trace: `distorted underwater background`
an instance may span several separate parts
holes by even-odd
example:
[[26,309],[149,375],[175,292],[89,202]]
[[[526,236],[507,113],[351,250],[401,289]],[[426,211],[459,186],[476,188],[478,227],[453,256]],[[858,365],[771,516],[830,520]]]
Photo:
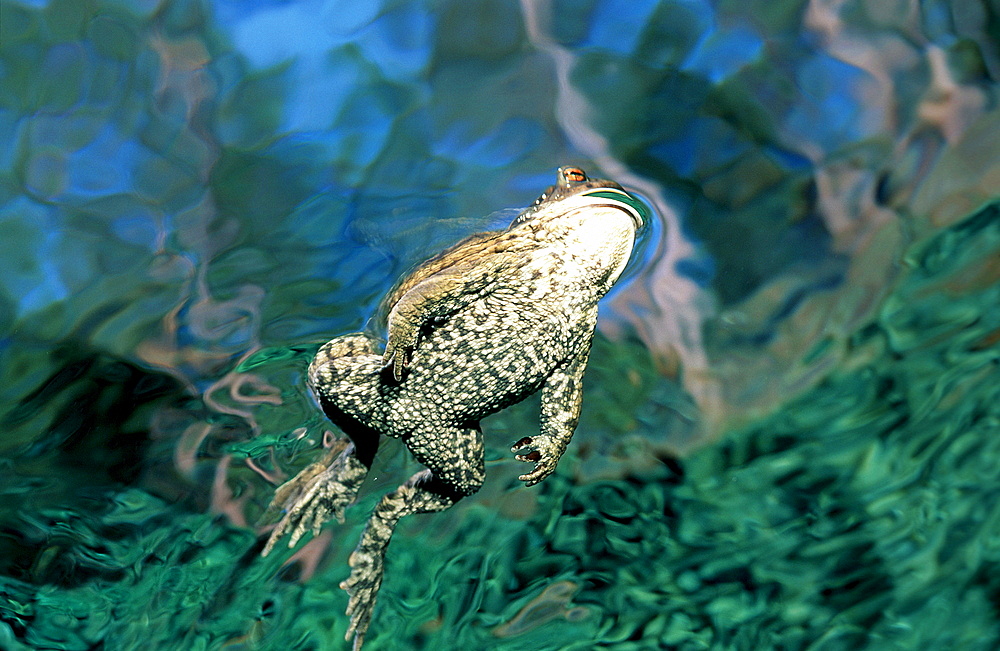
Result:
[[0,649],[344,649],[346,560],[375,501],[418,468],[393,440],[384,446],[358,505],[296,551],[259,558],[265,530],[255,524],[278,484],[321,455],[336,435],[306,393],[303,371],[319,343],[365,326],[381,296],[404,270],[468,233],[501,225],[551,183],[558,165],[574,164],[636,190],[658,213],[624,280],[606,300],[588,372],[581,425],[555,476],[527,490],[509,444],[537,430],[537,398],[485,420],[488,478],[482,491],[445,513],[407,518],[396,533],[366,649],[811,649],[988,650],[1000,647],[1000,7],[986,0],[0,0]]

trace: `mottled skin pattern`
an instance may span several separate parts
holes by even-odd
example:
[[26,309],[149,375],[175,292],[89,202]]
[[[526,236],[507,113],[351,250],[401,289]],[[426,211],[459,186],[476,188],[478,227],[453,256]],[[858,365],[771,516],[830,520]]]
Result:
[[267,555],[287,532],[292,548],[306,532],[316,533],[330,517],[342,521],[371,465],[381,435],[400,439],[425,468],[378,503],[349,562],[353,572],[341,585],[350,596],[347,612],[352,619],[346,636],[360,649],[382,579],[385,552],[396,523],[403,516],[444,510],[481,488],[485,473],[480,420],[541,390],[540,435],[523,438],[512,447],[517,459],[535,466],[519,478],[530,487],[552,473],[572,437],[580,412],[583,376],[597,319],[597,303],[619,277],[629,257],[636,232],[647,215],[645,207],[611,181],[589,179],[579,168],[560,168],[556,183],[505,230],[474,235],[420,266],[387,295],[388,343],[382,353],[378,342],[363,333],[339,337],[322,346],[308,370],[308,382],[330,420],[352,441],[337,457],[311,465],[279,489],[268,512],[284,514],[262,552]]

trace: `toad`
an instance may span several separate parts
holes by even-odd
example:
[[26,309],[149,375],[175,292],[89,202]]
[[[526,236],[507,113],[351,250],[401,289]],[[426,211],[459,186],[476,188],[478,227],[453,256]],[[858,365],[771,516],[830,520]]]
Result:
[[321,346],[308,370],[308,383],[328,418],[348,437],[349,443],[337,457],[309,466],[276,491],[269,513],[284,513],[263,549],[266,556],[286,533],[291,548],[308,532],[315,535],[331,517],[343,522],[345,508],[354,501],[383,436],[400,439],[424,469],[381,499],[371,515],[350,561],[351,574],[340,586],[349,594],[347,637],[359,649],[370,624],[376,595],[383,579],[386,548],[397,522],[406,515],[443,511],[481,488],[486,470],[480,420],[541,390],[540,432],[519,440],[510,448],[516,459],[533,465],[519,479],[530,487],[553,473],[575,430],[581,407],[583,377],[597,320],[597,305],[626,268],[637,233],[650,218],[648,207],[613,181],[589,178],[579,167],[560,167],[556,181],[504,230],[474,234],[417,267],[386,296],[382,307],[387,314],[387,345],[363,333],[340,336]]

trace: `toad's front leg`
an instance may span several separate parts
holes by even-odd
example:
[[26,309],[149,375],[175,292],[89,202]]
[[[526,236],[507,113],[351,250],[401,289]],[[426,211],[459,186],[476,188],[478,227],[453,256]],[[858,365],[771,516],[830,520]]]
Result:
[[517,478],[528,486],[537,484],[553,472],[571,440],[578,422],[582,403],[582,380],[589,354],[590,344],[589,338],[582,350],[567,363],[551,375],[542,388],[541,398],[540,435],[521,439],[510,448],[517,460],[536,464],[534,470]]
[[[402,381],[419,341],[423,327],[456,312],[471,303],[499,275],[516,264],[517,255],[497,253],[483,257],[483,251],[472,250],[468,254],[472,260],[441,268],[436,264],[420,269],[389,297],[392,306],[388,316],[388,329],[387,342],[382,361],[384,371],[390,371],[396,383]],[[466,241],[474,249],[477,244],[489,239],[488,234],[479,234]]]

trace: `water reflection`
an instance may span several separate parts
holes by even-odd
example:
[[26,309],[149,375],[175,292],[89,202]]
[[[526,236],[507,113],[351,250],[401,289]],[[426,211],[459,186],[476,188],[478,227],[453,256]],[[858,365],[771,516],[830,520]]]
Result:
[[[0,459],[2,475],[0,646],[128,647],[153,639],[265,645],[283,630],[296,630],[304,646],[329,643],[343,630],[335,575],[355,535],[334,529],[308,545],[274,585],[274,567],[254,565],[253,524],[276,484],[334,442],[303,389],[302,370],[318,342],[365,326],[381,294],[411,264],[467,234],[505,221],[496,211],[530,203],[559,164],[574,163],[636,189],[656,205],[661,220],[641,265],[604,307],[574,459],[546,491],[509,490],[516,469],[501,444],[537,427],[532,404],[492,419],[491,486],[456,514],[417,524],[397,545],[397,574],[412,581],[388,587],[381,612],[407,614],[374,639],[483,640],[478,631],[532,621],[531,600],[555,586],[581,586],[573,602],[609,614],[521,626],[538,648],[559,648],[546,630],[590,640],[609,627],[626,638],[643,627],[668,644],[746,642],[769,606],[762,594],[796,573],[794,532],[851,546],[879,571],[856,585],[829,586],[821,563],[810,565],[817,592],[831,590],[826,608],[847,612],[862,585],[881,596],[913,585],[899,568],[966,576],[976,590],[951,594],[973,621],[988,622],[997,546],[977,537],[996,512],[967,502],[995,480],[995,451],[971,435],[983,424],[996,334],[994,208],[966,218],[1000,193],[999,45],[991,33],[997,10],[982,2],[771,1],[271,2],[5,0],[0,6],[0,184]],[[823,608],[781,593],[789,608],[778,617],[791,646],[821,637],[859,642],[886,602],[819,631]],[[626,478],[638,512],[610,521],[592,505],[608,500],[599,483]],[[940,641],[904,615],[921,610],[912,594],[885,635],[921,646]],[[921,545],[885,535],[891,516],[907,521],[915,540],[936,540],[940,566],[916,563]],[[877,493],[887,469],[932,477],[931,485]],[[645,584],[629,577],[641,557],[681,562]],[[970,544],[932,526],[921,502],[940,504]],[[387,485],[410,471],[390,450],[373,473]],[[421,562],[413,548],[477,549],[489,551]],[[602,536],[609,537],[621,573],[593,559]],[[940,462],[898,440],[886,421],[942,456]],[[751,431],[707,452],[694,451],[739,426]],[[913,424],[923,417],[954,436],[943,443]],[[556,536],[554,555],[538,552],[541,536]],[[775,439],[753,429],[769,413]],[[863,491],[841,475],[850,470],[866,478]],[[864,423],[882,434],[850,438]],[[725,585],[739,596],[712,593],[706,585]],[[718,536],[736,549],[724,562]]]

